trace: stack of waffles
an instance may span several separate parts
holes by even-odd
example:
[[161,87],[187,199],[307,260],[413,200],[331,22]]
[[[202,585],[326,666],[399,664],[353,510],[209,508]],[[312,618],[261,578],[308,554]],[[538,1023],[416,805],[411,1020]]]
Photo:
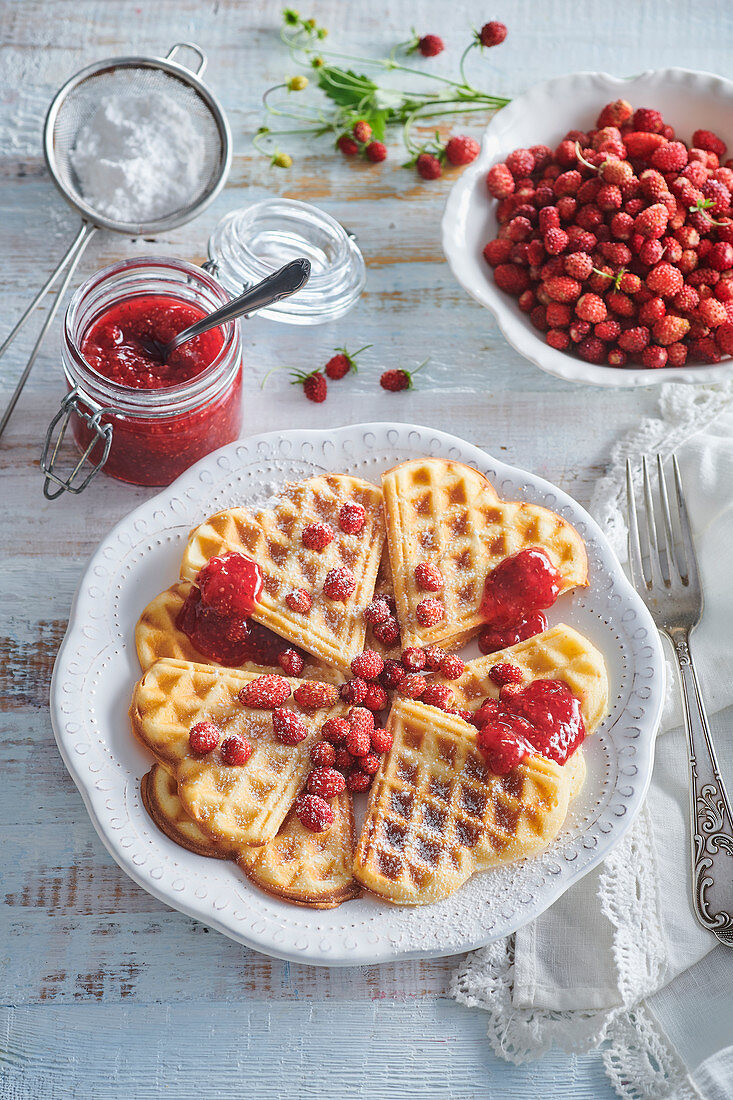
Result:
[[[335,907],[366,889],[394,904],[429,904],[452,893],[474,873],[540,852],[557,836],[585,776],[582,748],[561,765],[540,755],[529,755],[505,775],[493,774],[477,744],[477,730],[466,717],[499,692],[489,673],[495,664],[510,663],[527,683],[539,679],[563,680],[579,701],[587,734],[597,729],[607,710],[608,684],[603,658],[589,640],[562,623],[503,651],[468,661],[460,678],[449,683],[456,703],[449,712],[397,693],[385,722],[393,743],[378,763],[358,837],[349,789],[331,798],[332,825],[320,833],[305,827],[293,808],[312,766],[310,755],[325,722],[349,712],[337,690],[325,691],[318,707],[287,702],[307,731],[299,744],[284,744],[274,735],[271,711],[241,705],[241,688],[271,670],[251,663],[229,669],[203,655],[178,625],[179,612],[207,561],[233,551],[256,561],[264,584],[250,617],[298,649],[306,659],[299,676],[288,681],[297,700],[299,684],[312,680],[341,685],[349,678],[352,660],[368,647],[394,659],[404,647],[462,647],[482,628],[481,604],[486,577],[505,559],[529,547],[543,550],[561,576],[561,593],[587,583],[587,558],[581,537],[565,519],[536,505],[501,500],[488,480],[469,466],[425,457],[384,473],[381,488],[347,475],[317,475],[287,488],[274,508],[257,512],[235,507],[212,516],[190,534],[178,581],[146,606],[136,628],[136,647],[144,674],[135,688],[131,707],[132,729],[156,760],[142,782],[143,802],[154,822],[175,842],[202,856],[234,860],[253,883],[276,897],[315,908]],[[188,732],[200,721],[213,722],[225,736],[245,736],[253,751],[242,767],[225,763],[220,748],[201,756],[191,751]],[[442,618],[429,624],[420,621],[419,606],[425,595],[415,581],[415,567],[424,561],[440,569]],[[363,613],[377,593],[387,597],[399,624],[400,638],[379,642]],[[323,590],[332,571],[346,570],[354,583],[341,599],[329,598]],[[328,524],[332,539],[319,552],[305,547],[303,532],[312,524]],[[343,506],[358,504],[364,521],[356,534],[338,523]],[[308,610],[294,609],[286,597],[302,589],[310,595]]]

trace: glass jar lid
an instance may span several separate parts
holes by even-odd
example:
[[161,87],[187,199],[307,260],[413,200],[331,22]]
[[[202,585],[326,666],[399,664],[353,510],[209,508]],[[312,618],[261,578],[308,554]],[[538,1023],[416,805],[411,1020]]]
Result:
[[366,276],[364,259],[356,243],[339,222],[318,207],[296,200],[284,198],[270,198],[251,206],[233,211],[219,222],[209,240],[207,269],[217,277],[231,295],[239,295],[247,286],[252,285],[293,258],[304,256],[311,262],[311,276],[305,287],[293,296],[260,311],[258,315],[293,324],[319,324],[340,318],[352,308],[365,286]]

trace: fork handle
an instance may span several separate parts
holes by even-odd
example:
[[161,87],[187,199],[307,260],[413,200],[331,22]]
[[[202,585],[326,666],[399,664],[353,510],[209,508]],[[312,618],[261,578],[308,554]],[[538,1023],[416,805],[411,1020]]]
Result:
[[698,921],[724,944],[733,947],[733,818],[730,801],[721,776],[689,644],[689,634],[685,629],[669,631],[677,660],[681,679],[690,768],[692,885],[693,905]]

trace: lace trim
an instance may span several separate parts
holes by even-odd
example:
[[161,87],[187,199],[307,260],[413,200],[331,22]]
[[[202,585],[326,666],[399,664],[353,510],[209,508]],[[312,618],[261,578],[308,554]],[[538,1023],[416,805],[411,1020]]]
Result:
[[622,1100],[703,1100],[702,1095],[691,1080],[681,1059],[667,1037],[652,1016],[642,1005],[630,1011],[622,1013],[612,1021],[607,1034],[611,1046],[601,1053],[607,1076]]
[[666,384],[661,388],[659,404],[660,418],[645,418],[612,448],[608,471],[596,484],[591,503],[590,510],[605,532],[615,551],[623,561],[626,556],[625,486],[625,465],[627,457],[637,461],[642,454],[661,454],[666,458],[693,436],[708,426],[723,413],[733,400],[733,382],[697,387],[692,385]]

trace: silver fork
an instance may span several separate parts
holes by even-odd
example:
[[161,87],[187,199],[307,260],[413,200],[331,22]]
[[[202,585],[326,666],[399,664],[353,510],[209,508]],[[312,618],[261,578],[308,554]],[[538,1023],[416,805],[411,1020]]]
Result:
[[639,503],[645,519],[640,524],[634,492],[631,461],[626,464],[630,570],[634,586],[645,602],[658,629],[670,639],[677,660],[681,683],[689,751],[690,781],[692,881],[692,900],[697,920],[727,945],[733,947],[733,817],[730,800],[722,781],[689,645],[689,637],[703,615],[703,595],[677,458],[673,456],[675,510],[671,509],[661,454],[656,456],[658,491],[656,512],[661,515],[662,538],[655,514],[655,500],[646,456],[642,458],[643,500]]

